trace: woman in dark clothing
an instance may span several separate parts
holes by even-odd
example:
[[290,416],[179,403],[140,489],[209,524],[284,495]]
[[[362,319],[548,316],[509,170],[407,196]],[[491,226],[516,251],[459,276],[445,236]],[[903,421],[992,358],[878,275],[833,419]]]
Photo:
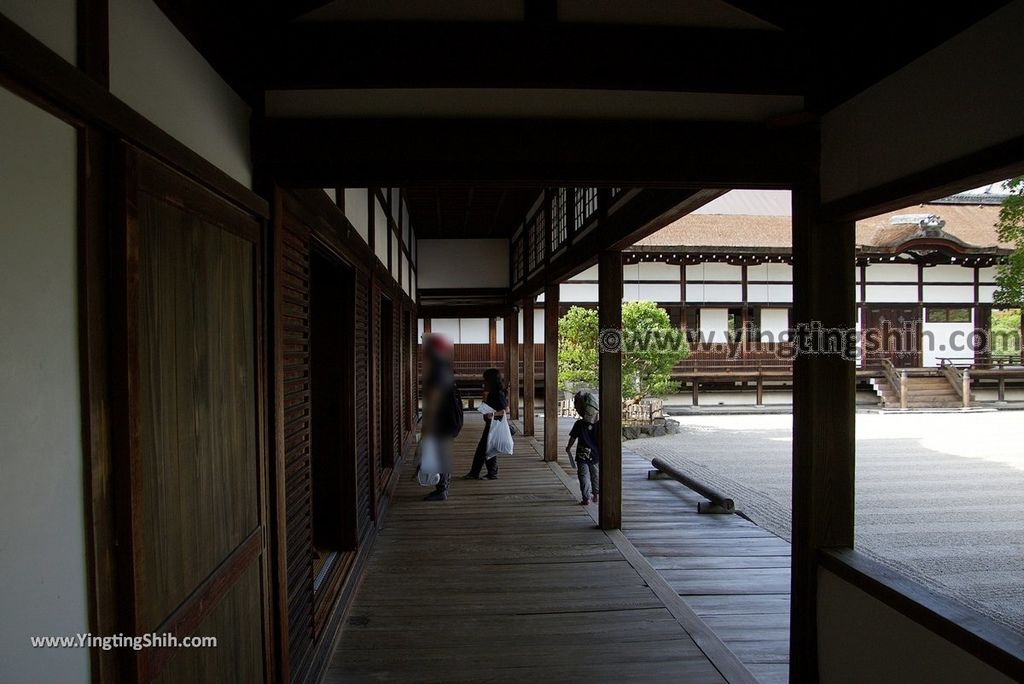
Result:
[[471,471],[462,479],[479,479],[482,468],[486,464],[487,473],[486,478],[492,480],[497,479],[497,455],[487,459],[487,444],[492,422],[496,420],[500,421],[506,419],[506,410],[508,406],[504,385],[504,380],[500,371],[495,368],[490,368],[483,373],[483,402],[494,409],[494,413],[484,416],[485,427],[475,453]]

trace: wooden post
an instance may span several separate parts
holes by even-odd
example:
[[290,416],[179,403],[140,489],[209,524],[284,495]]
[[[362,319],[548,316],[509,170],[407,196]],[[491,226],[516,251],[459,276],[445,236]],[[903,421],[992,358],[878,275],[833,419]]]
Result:
[[559,449],[558,424],[558,366],[557,353],[558,349],[559,285],[555,283],[546,286],[544,292],[544,358],[545,362],[544,375],[545,402],[544,407],[544,461],[557,461]]
[[699,406],[699,382],[695,376],[691,381],[692,393],[692,406]]
[[524,434],[528,436],[533,436],[535,432],[535,358],[534,335],[534,305],[533,296],[528,296],[523,303],[523,390],[524,410],[522,422]]
[[508,378],[508,397],[511,419],[519,419],[519,357],[518,322],[518,314],[513,307],[506,313],[505,322],[505,345],[507,361],[507,366],[509,370]]
[[[807,353],[803,346],[794,360],[793,401],[793,462],[791,648],[790,682],[813,682],[818,680],[817,633],[817,553],[824,547],[852,547],[854,528],[855,389],[855,359],[853,355]],[[817,179],[798,185],[793,190],[794,321],[798,327],[817,322],[824,328],[855,329],[855,254],[854,221],[826,222],[819,215],[820,200]]]
[[756,387],[756,406],[764,406],[764,381],[763,370],[759,368]]
[[599,399],[601,418],[600,448],[601,452],[599,515],[601,529],[617,529],[621,527],[622,513],[622,350],[608,343],[618,338],[621,347],[623,275],[621,251],[607,251],[599,254],[598,260],[599,302],[598,306],[599,322]]
[[496,363],[498,355],[497,352],[497,340],[496,317],[488,317],[488,365],[492,365]]

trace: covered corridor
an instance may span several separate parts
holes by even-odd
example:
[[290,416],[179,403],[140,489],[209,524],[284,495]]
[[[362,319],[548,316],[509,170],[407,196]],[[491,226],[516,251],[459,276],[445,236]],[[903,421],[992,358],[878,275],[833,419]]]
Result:
[[[651,566],[624,535],[598,529],[593,508],[579,506],[575,478],[561,477],[557,466],[543,462],[533,439],[516,436],[516,455],[500,458],[498,481],[454,481],[448,502],[423,502],[423,490],[414,480],[412,463],[406,465],[366,569],[327,672],[326,682],[380,681],[595,681],[648,682],[654,681],[747,682],[756,681],[732,651],[682,602],[666,593],[667,584],[654,578]],[[456,442],[456,475],[468,470],[483,421],[468,414],[466,427]],[[763,681],[785,681],[784,672]],[[653,505],[661,503],[651,487]],[[717,522],[704,516],[708,528]]]

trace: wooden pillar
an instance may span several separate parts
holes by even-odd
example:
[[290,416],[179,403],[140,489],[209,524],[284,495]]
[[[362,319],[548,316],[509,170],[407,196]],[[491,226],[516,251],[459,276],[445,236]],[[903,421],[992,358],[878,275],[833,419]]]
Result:
[[514,308],[506,312],[505,323],[505,332],[504,336],[508,373],[507,379],[508,383],[508,397],[511,419],[519,419],[519,357],[518,322],[518,314]]
[[[617,338],[621,343],[623,283],[622,252],[608,251],[599,254],[598,268],[599,294],[598,312],[600,337],[599,356],[599,399],[601,418],[600,448],[601,452],[599,515],[601,529],[618,529],[622,525],[622,350],[607,343]],[[619,332],[618,338],[611,330]]]
[[544,374],[545,401],[544,408],[544,461],[557,461],[559,450],[558,423],[558,366],[557,355],[558,349],[559,285],[556,283],[547,285],[544,292],[544,359],[545,363]]
[[535,358],[534,335],[534,307],[533,296],[524,299],[523,306],[523,393],[524,410],[522,422],[524,434],[528,436],[533,436],[535,432]]
[[[794,361],[793,405],[792,597],[790,682],[813,682],[818,680],[817,639],[817,554],[821,548],[852,547],[854,534],[855,370],[854,349],[848,354],[823,353],[813,334],[801,340],[798,332],[799,351]],[[793,202],[794,321],[798,331],[813,322],[825,329],[855,330],[855,245],[853,221],[827,222],[821,219],[817,180],[794,187]]]
[[488,317],[488,365],[494,364],[496,361],[498,356],[497,351],[497,340],[496,317]]

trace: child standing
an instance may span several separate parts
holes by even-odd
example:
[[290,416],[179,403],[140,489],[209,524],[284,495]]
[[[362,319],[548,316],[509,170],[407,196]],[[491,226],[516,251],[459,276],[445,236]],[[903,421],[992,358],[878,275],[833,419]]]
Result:
[[[577,471],[580,485],[581,497],[580,505],[587,505],[592,501],[597,504],[599,497],[600,484],[599,477],[599,458],[598,436],[599,422],[593,424],[580,417],[573,425],[566,448],[570,463]],[[578,442],[575,457],[572,448]]]

